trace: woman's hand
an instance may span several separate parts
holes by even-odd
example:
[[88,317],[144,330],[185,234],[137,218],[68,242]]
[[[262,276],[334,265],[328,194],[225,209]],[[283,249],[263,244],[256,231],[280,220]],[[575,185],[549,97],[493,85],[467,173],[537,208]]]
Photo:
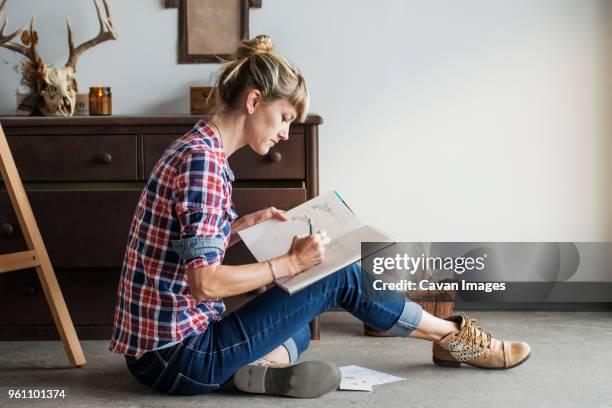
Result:
[[269,219],[276,219],[282,221],[287,221],[289,220],[284,213],[286,211],[278,209],[274,207],[269,207],[269,208],[255,212],[256,213],[249,214],[254,216],[255,220],[252,225],[255,225],[261,222],[265,221]]
[[276,219],[282,221],[288,221],[288,218],[284,215],[285,211],[272,207],[266,208],[243,216],[232,223],[229,245],[230,246],[240,241],[240,237],[237,232],[270,219]]
[[284,214],[285,211],[278,209],[274,207],[268,207],[268,208],[260,210],[250,214],[245,215],[235,222],[234,225],[238,224],[237,227],[236,232],[249,227],[260,223],[269,219],[277,219],[281,221],[288,221],[288,218]]
[[298,235],[294,236],[288,254],[295,261],[297,268],[300,272],[308,269],[320,263],[324,259],[325,247],[330,241],[330,240],[325,231],[321,230],[312,235]]

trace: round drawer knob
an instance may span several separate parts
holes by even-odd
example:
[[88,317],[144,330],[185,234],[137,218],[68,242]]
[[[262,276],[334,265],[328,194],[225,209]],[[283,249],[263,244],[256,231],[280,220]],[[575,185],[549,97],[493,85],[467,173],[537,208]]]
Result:
[[280,152],[275,151],[270,153],[269,153],[268,157],[271,162],[276,163],[280,162],[282,158],[282,156]]
[[14,232],[14,227],[9,223],[5,223],[7,222],[3,223],[2,222],[1,229],[2,233],[5,237],[9,237],[13,236]]
[[25,296],[30,297],[35,295],[36,293],[36,288],[33,284],[29,283],[22,283],[19,288],[21,293]]
[[112,160],[112,156],[111,154],[107,152],[108,153],[104,153],[101,157],[102,162],[105,164],[111,164]]

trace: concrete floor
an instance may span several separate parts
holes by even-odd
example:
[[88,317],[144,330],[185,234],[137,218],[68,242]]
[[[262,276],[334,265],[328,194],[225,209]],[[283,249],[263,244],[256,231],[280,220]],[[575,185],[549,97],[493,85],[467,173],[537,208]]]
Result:
[[[286,407],[439,407],[443,408],[458,407],[612,407],[612,312],[469,312],[484,327],[498,337],[524,340],[531,344],[532,356],[525,364],[508,371],[482,370],[470,367],[458,369],[436,367],[431,362],[431,344],[425,341],[395,338],[375,338],[362,336],[362,324],[346,312],[329,312],[322,316],[322,340],[312,343],[303,359],[323,359],[341,365],[356,364],[403,377],[405,381],[376,386],[372,393],[337,391],[315,400],[302,400],[278,397],[254,396],[232,390],[203,396],[181,397],[159,394],[139,384],[129,373],[122,357],[106,351],[107,341],[82,341],[88,364],[78,369],[68,369],[65,355],[60,342],[0,342],[0,407],[48,406],[59,407],[111,406],[118,407],[198,407],[207,406],[219,408],[240,406],[257,407],[281,406]],[[20,386],[67,389],[68,397],[61,402],[50,400],[8,400],[8,388]]]

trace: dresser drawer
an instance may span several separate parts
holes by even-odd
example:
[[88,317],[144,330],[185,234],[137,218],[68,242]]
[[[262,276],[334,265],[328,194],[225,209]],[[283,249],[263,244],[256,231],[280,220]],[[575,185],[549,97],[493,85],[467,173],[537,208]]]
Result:
[[[115,309],[116,295],[120,277],[120,269],[67,269],[55,268],[54,271],[73,323],[78,328],[84,326],[94,326],[105,329],[94,331],[94,335],[79,333],[79,339],[110,339]],[[8,331],[3,328],[15,326],[28,327],[27,334],[20,336],[22,340],[45,339],[44,330],[31,330],[36,326],[50,326],[52,335],[57,335],[52,316],[40,282],[34,269],[29,269],[13,273],[0,274],[0,310],[18,311],[18,313],[0,313],[0,340],[15,340],[15,330]],[[225,298],[226,314],[234,311],[253,297],[252,293]]]
[[[60,268],[111,267],[120,267],[122,263],[132,218],[142,190],[138,189],[87,191],[83,190],[41,191],[28,191],[27,194],[53,266]],[[306,190],[302,188],[236,188],[233,192],[233,198],[238,214],[243,215],[272,206],[282,209],[288,209],[306,201]],[[28,249],[6,191],[0,193],[0,254],[22,251]],[[244,251],[233,255],[227,260],[233,264],[251,262],[250,253]]]
[[[114,305],[120,270],[116,269],[70,269],[54,268],[58,282],[74,325],[112,325],[114,314]],[[0,310],[12,312],[0,313],[0,325],[54,325],[53,319],[41,285],[34,268],[16,272],[0,274]]]
[[46,181],[130,181],[137,180],[137,135],[67,135],[65,136],[8,136],[8,142],[21,178],[23,182]]
[[[100,190],[96,191],[74,190],[55,191],[51,190],[39,191],[35,190],[26,192],[43,238],[53,266],[58,268],[89,267],[119,267],[122,263],[132,217],[142,190],[132,189],[128,190]],[[27,247],[6,191],[0,191],[0,250],[2,254],[26,250]]]
[[[229,162],[237,180],[252,180],[305,179],[305,140],[304,133],[291,133],[288,141],[281,142],[269,151],[266,156],[261,156],[255,153],[248,145],[230,155]],[[143,142],[144,150],[144,172],[145,178],[149,177],[152,170],[168,145],[182,135],[159,135],[145,134]]]

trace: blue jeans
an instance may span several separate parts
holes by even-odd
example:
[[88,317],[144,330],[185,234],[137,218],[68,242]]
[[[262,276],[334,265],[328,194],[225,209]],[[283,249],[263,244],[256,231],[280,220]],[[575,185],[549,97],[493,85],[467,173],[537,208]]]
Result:
[[148,352],[136,359],[130,356],[125,357],[130,372],[142,383],[162,393],[178,395],[191,395],[208,393],[217,390],[228,381],[239,368],[260,358],[282,345],[287,348],[292,362],[297,361],[310,343],[309,322],[323,312],[337,306],[344,308],[360,320],[372,327],[406,337],[419,325],[423,309],[416,303],[406,299],[401,293],[390,291],[386,293],[384,300],[362,300],[364,284],[371,286],[372,276],[363,273],[359,264],[354,263],[290,296],[278,287],[272,287],[221,320],[211,322],[205,332],[188,336],[179,343],[169,347]]

